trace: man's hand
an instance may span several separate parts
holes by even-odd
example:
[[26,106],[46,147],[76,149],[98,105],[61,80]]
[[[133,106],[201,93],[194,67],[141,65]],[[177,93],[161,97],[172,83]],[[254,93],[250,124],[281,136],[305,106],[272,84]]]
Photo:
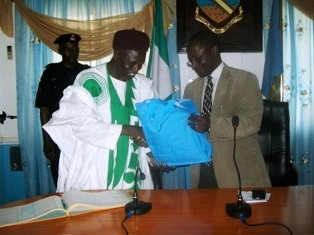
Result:
[[146,140],[146,139],[143,132],[142,127],[138,126],[130,126],[124,125],[121,133],[122,135],[126,135],[130,136],[130,140],[131,139],[141,147],[148,147]]
[[140,146],[143,147],[148,147],[147,143],[145,139],[145,136],[144,138],[140,136],[136,136],[136,137],[131,136],[130,139],[131,139]]
[[44,153],[47,159],[49,160],[53,160],[55,158],[56,154],[54,148],[54,143],[50,140],[44,140]]
[[201,133],[207,132],[209,130],[210,126],[210,118],[209,118],[202,114],[201,115],[191,114],[188,119],[188,125],[195,131]]
[[149,156],[150,164],[152,167],[160,172],[168,172],[172,170],[175,170],[176,166],[170,167],[165,163],[157,163],[155,159],[152,154],[152,152],[148,152],[147,154],[148,158]]

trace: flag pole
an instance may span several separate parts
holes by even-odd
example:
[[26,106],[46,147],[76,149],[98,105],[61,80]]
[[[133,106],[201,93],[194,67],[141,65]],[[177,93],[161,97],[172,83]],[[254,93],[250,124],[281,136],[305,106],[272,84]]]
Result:
[[284,78],[282,73],[280,76],[280,102],[283,102],[284,92]]
[[[280,8],[279,12],[280,18],[281,19],[280,22],[280,28],[281,30],[280,29],[281,35],[281,45],[283,49],[283,32],[282,28],[283,30],[282,17],[282,0],[280,0],[279,3]],[[280,101],[283,102],[284,98],[284,79],[283,72],[280,76]]]

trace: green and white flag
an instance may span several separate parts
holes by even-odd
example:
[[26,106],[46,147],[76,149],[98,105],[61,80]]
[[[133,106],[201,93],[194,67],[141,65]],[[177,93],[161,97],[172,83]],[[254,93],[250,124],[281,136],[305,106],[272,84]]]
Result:
[[152,33],[150,53],[149,61],[147,71],[147,76],[153,80],[155,88],[159,94],[161,98],[167,100],[172,98],[172,84],[169,65],[169,61],[167,43],[167,39],[164,33],[163,21],[162,4],[161,0],[155,0],[155,8],[154,23]]

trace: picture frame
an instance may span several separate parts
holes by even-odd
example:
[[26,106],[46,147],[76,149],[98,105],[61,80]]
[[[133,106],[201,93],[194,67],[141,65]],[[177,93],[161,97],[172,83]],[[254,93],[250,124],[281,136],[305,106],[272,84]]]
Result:
[[[263,8],[262,0],[241,0],[239,4],[243,8],[242,19],[235,23],[223,33],[217,33],[221,46],[221,52],[263,52],[263,42],[262,19],[262,6]],[[196,8],[199,7],[197,0],[176,0],[177,12],[177,49],[178,53],[185,53],[188,39],[195,33],[200,30],[210,30],[209,27],[195,19],[196,12]]]

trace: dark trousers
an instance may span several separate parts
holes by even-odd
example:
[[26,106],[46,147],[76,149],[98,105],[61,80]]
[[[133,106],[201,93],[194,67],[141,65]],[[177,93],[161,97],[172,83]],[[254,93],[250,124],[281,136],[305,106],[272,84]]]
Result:
[[200,175],[199,184],[198,188],[218,188],[218,187],[215,176],[213,166],[213,164],[203,163],[202,163],[200,167]]
[[55,156],[54,158],[50,160],[50,165],[52,177],[55,185],[55,187],[57,187],[58,175],[59,164],[60,154],[60,150],[56,144],[55,146]]

